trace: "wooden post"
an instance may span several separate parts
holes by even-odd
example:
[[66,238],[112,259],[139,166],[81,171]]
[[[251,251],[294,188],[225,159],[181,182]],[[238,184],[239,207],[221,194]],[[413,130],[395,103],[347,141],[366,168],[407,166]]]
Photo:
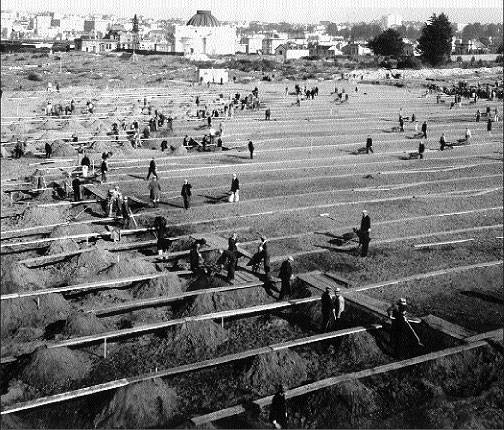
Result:
[[222,317],[221,320],[221,327],[224,328],[224,317]]
[[103,358],[107,358],[107,338],[104,338],[104,345],[103,354]]
[[37,296],[37,301],[36,299],[37,303],[37,308],[39,311],[40,307],[40,296]]

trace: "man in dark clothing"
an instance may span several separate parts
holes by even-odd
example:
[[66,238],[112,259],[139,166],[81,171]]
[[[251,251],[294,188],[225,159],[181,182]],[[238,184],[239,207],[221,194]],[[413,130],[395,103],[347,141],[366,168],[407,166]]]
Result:
[[440,146],[440,150],[443,151],[444,151],[444,150],[446,146],[446,142],[445,135],[443,132],[441,137],[440,138],[440,142],[439,140]]
[[52,145],[48,142],[46,142],[45,145],[45,158],[51,158],[52,154]]
[[200,240],[196,240],[191,248],[189,257],[191,270],[195,273],[199,272],[201,269],[201,264],[202,264],[204,260],[201,253],[200,252],[200,248],[202,244],[207,243]]
[[265,110],[265,120],[270,120],[271,116],[271,111],[269,107]]
[[207,120],[208,128],[210,128],[212,124],[212,119],[210,115],[207,117]]
[[264,266],[264,270],[265,274],[268,274],[270,272],[271,268],[270,254],[268,248],[266,241],[264,241],[262,246],[263,260]]
[[148,176],[147,174],[146,180],[148,180],[151,175],[151,174],[157,178],[158,178],[158,176],[156,170],[156,165],[155,160],[156,159],[152,158],[149,165]]
[[402,115],[399,119],[400,132],[404,132],[404,118],[403,120]]
[[107,175],[108,169],[107,158],[103,158],[101,165],[101,181],[102,183],[106,183],[107,181]]
[[426,139],[427,139],[427,124],[425,120],[422,125],[422,129],[421,127],[422,133],[422,137]]
[[361,253],[361,257],[366,257],[367,255],[370,238],[369,237],[369,232],[371,231],[370,224],[370,218],[367,211],[363,209],[362,214],[361,223],[359,233],[359,239],[362,246]]
[[161,143],[161,151],[163,152],[167,150],[168,146],[168,142],[165,140],[164,139]]
[[366,142],[366,154],[369,154],[369,152],[374,153],[372,146],[373,142],[371,137],[369,136],[368,135]]
[[391,333],[391,337],[394,354],[399,357],[403,356],[405,352],[406,342],[408,330],[409,329],[407,321],[407,304],[405,298],[401,298],[397,303],[388,308],[387,313],[392,322]]
[[128,229],[130,224],[131,215],[131,211],[129,207],[128,197],[125,196],[122,201],[121,208],[121,214],[123,219],[122,224],[123,222],[122,228],[124,229]]
[[187,210],[190,208],[191,198],[192,193],[191,191],[192,185],[190,184],[189,183],[187,179],[185,179],[182,187],[181,194],[183,201],[184,209]]
[[72,181],[72,186],[74,198],[74,202],[75,200],[76,202],[81,200],[80,185],[80,179],[76,177]]
[[322,324],[321,331],[324,332],[329,331],[330,327],[334,324],[336,320],[336,316],[335,307],[332,295],[332,291],[330,287],[326,287],[325,292],[321,295],[322,315],[323,319],[322,320]]
[[239,202],[239,188],[240,190],[239,180],[236,174],[232,174],[232,182],[230,191],[231,193],[229,200],[229,202],[235,203],[234,202]]
[[270,409],[269,419],[272,424],[278,429],[282,429],[287,428],[287,414],[285,394],[283,386],[279,386],[277,393],[273,397]]
[[488,118],[487,125],[487,130],[489,134],[490,135],[491,135],[492,127],[492,119],[490,118]]
[[286,296],[290,296],[291,292],[291,280],[293,272],[292,263],[294,260],[292,256],[289,256],[288,259],[283,262],[280,268],[279,275],[281,282],[281,289],[280,294],[278,299],[281,300]]
[[237,234],[235,231],[228,239],[228,250],[232,252],[238,251],[237,246]]
[[418,150],[419,154],[419,158],[422,159],[423,159],[425,150],[425,144],[421,141],[420,141]]
[[250,159],[253,159],[254,146],[252,141],[249,141],[248,144],[248,149],[250,153]]

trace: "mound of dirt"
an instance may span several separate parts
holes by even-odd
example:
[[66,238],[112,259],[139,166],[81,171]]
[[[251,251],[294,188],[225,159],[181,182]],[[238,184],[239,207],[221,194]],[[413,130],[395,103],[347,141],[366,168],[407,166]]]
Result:
[[138,275],[144,275],[156,273],[155,265],[142,259],[121,259],[117,263],[117,257],[113,255],[114,262],[104,270],[97,273],[98,278],[107,279],[116,279]]
[[[34,395],[36,390],[32,387],[26,384],[19,380],[15,379],[10,381],[7,392],[1,396],[1,403],[3,407],[8,406],[16,403],[25,401],[30,399]],[[3,416],[2,419],[2,428],[4,428],[3,425]]]
[[133,292],[134,297],[140,299],[148,298],[165,296],[169,297],[178,294],[182,293],[182,285],[178,276],[170,273],[166,273],[165,277],[152,279],[135,288]]
[[[237,291],[233,291],[210,294],[205,294],[197,296],[192,302],[187,304],[180,314],[181,317],[196,315],[233,309],[237,309],[271,302],[272,299],[267,295],[264,289],[260,288],[246,289]],[[220,278],[214,278],[202,276],[197,279],[188,287],[188,291],[220,287],[230,285]]]
[[174,147],[170,148],[171,150],[170,154],[176,156],[182,156],[187,155],[187,150],[186,148],[182,146],[177,146],[179,147]]
[[27,124],[28,123],[22,122],[16,123],[10,126],[10,130],[11,130],[13,134],[18,135],[24,135],[28,133],[29,133],[30,130]]
[[0,151],[0,157],[3,158],[7,158],[11,155],[10,154],[4,146],[1,146],[0,149],[1,153]]
[[183,325],[175,336],[173,343],[173,351],[176,351],[179,356],[201,357],[212,353],[216,350],[218,346],[224,343],[228,340],[228,332],[219,325],[211,321],[198,321],[196,322],[189,322]]
[[90,225],[84,224],[69,224],[67,225],[63,225],[55,227],[51,232],[49,237],[53,238],[58,237],[70,236],[82,234],[87,234],[92,233],[92,229],[91,229]]
[[305,360],[292,350],[286,350],[276,351],[266,354],[259,355],[254,358],[250,367],[242,377],[242,383],[245,387],[249,387],[258,395],[262,395],[273,394],[280,383],[288,387],[295,387],[301,385],[307,378],[307,366]]
[[19,220],[18,225],[20,228],[25,226],[28,227],[50,225],[68,222],[70,217],[68,208],[56,207],[33,207],[31,206],[26,208]]
[[60,123],[51,118],[49,118],[41,125],[40,129],[49,130],[58,130],[60,127]]
[[84,336],[102,333],[106,331],[106,327],[99,318],[95,315],[91,313],[77,312],[73,313],[67,318],[63,332],[67,336],[71,337]]
[[87,281],[96,274],[99,274],[104,271],[117,261],[115,256],[101,247],[95,247],[92,251],[81,254],[73,258],[77,262],[74,274],[75,283],[78,283]]
[[40,347],[32,355],[30,361],[21,373],[21,379],[26,383],[44,391],[50,391],[67,387],[74,381],[78,381],[84,379],[91,372],[92,362],[87,354],[79,351],[74,351],[67,348],[60,348],[48,349],[45,347]]
[[77,153],[76,149],[69,142],[65,142],[59,139],[54,141],[52,145],[53,153],[54,156],[75,156]]
[[375,339],[369,332],[361,332],[349,336],[345,336],[342,340],[334,354],[336,359],[340,362],[345,363],[351,368],[355,368],[355,366],[364,367],[370,367],[388,362],[387,356],[382,351],[377,344]]
[[2,294],[7,294],[22,291],[27,291],[39,289],[44,287],[46,282],[40,271],[34,269],[30,269],[23,264],[13,261],[8,262],[2,262],[2,275],[0,282]]
[[91,151],[96,153],[100,153],[107,152],[105,153],[117,151],[117,147],[116,147],[112,144],[108,142],[104,142],[96,141],[92,147]]
[[62,253],[66,253],[76,251],[80,249],[79,245],[75,241],[71,239],[65,240],[60,240],[52,242],[47,250],[46,249],[45,255],[52,255]]
[[1,308],[1,334],[2,338],[13,334],[22,327],[44,327],[53,322],[66,319],[70,313],[71,307],[61,294],[49,294],[41,296],[39,300],[40,305],[37,309],[37,303],[34,299],[30,297],[11,300],[5,300],[0,304]]
[[179,401],[176,391],[158,378],[118,389],[110,402],[97,416],[94,421],[95,427],[106,428],[169,428],[171,422],[176,415]]

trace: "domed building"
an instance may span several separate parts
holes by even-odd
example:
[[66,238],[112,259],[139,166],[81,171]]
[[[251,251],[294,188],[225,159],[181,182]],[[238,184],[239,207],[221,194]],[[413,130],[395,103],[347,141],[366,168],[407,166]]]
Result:
[[196,14],[190,18],[186,25],[176,25],[174,35],[175,43],[174,50],[188,56],[201,54],[210,55],[230,55],[235,54],[236,42],[236,30],[229,26],[222,26],[209,10],[198,10]]

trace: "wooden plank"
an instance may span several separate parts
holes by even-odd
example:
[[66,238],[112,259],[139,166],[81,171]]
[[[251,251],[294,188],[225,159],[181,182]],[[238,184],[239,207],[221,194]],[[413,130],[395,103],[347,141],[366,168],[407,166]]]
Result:
[[[0,295],[0,300],[15,299],[26,297],[33,297],[55,293],[60,293],[72,291],[76,291],[103,288],[111,288],[121,284],[126,284],[163,277],[167,272],[161,273],[134,276],[120,279],[102,281],[65,286],[34,291],[23,292],[8,294],[4,294]],[[177,275],[189,274],[193,272],[185,270],[186,271],[168,272]]]
[[318,282],[321,286],[328,287],[334,290],[335,289],[341,287],[341,285],[335,282],[335,281],[330,278],[326,277],[322,272],[321,274],[315,275],[314,278],[316,282]]
[[43,225],[25,228],[21,229],[1,231],[0,233],[2,236],[9,234],[15,234],[19,233],[30,232],[36,230],[52,229],[52,228],[61,226],[80,225],[89,224],[97,222],[104,222],[113,221],[115,218],[110,218],[102,218],[90,220],[81,221],[77,222],[69,222],[53,224]]
[[145,206],[149,206],[150,204],[150,203],[135,196],[128,195],[128,198],[132,201],[138,204],[140,204]]
[[346,287],[350,287],[352,285],[352,281],[340,276],[339,274],[336,274],[332,272],[324,272],[324,275],[330,278]]
[[103,200],[107,200],[108,196],[107,192],[101,189],[94,185],[90,184],[85,184],[81,187],[97,197]]
[[373,324],[369,326],[356,327],[340,330],[336,332],[330,332],[307,337],[290,341],[270,345],[270,347],[273,351],[277,351],[298,346],[300,346],[315,342],[318,342],[339,337],[366,331],[378,330],[384,327],[380,324]]
[[43,264],[54,259],[58,259],[81,254],[95,250],[94,246],[89,248],[81,249],[74,251],[53,254],[44,256],[25,259],[19,261],[20,264],[24,264],[27,266],[33,265],[39,263]]
[[420,248],[438,246],[447,245],[449,244],[464,243],[476,240],[473,238],[468,238],[470,239],[465,239],[449,241],[432,243],[422,244],[418,244],[414,245],[414,248]]
[[[272,346],[261,347],[250,350],[189,364],[183,365],[152,373],[142,375],[135,377],[125,378],[76,390],[71,391],[26,402],[5,407],[0,414],[4,415],[64,401],[94,394],[149,380],[195,371],[249,358],[255,356],[269,353],[278,349],[281,344],[270,345]],[[298,340],[304,345],[359,332],[366,330],[366,327],[355,327],[355,328],[342,331],[329,332],[322,335],[316,335]],[[372,330],[376,328],[371,325],[368,329]],[[285,343],[292,344],[293,340]]]
[[142,308],[149,307],[159,306],[170,303],[205,294],[210,294],[229,291],[234,291],[261,286],[264,284],[261,282],[249,283],[244,284],[220,287],[191,291],[168,297],[159,297],[141,300],[135,300],[122,304],[105,308],[87,310],[86,313],[93,313],[99,316],[125,311],[129,311]]
[[66,347],[89,344],[106,340],[116,339],[132,335],[136,336],[161,329],[196,321],[215,320],[232,317],[242,317],[264,312],[283,309],[301,304],[320,301],[320,297],[311,297],[309,298],[299,299],[265,304],[245,308],[222,311],[176,319],[168,321],[156,323],[152,323],[128,329],[110,331],[94,335],[78,337],[55,343],[48,343],[46,347],[53,348]]
[[476,334],[474,331],[465,328],[459,325],[451,323],[441,318],[435,316],[430,314],[420,319],[422,319],[430,327],[447,335],[456,339],[462,340],[467,338]]
[[[404,368],[423,363],[444,357],[454,355],[467,350],[474,349],[487,345],[486,341],[481,341],[462,345],[400,361],[360,371],[328,378],[285,391],[285,395],[287,399],[294,398],[303,395],[344,382],[360,379]],[[236,415],[247,411],[242,405],[237,405],[229,408],[203,415],[191,418],[192,423],[198,426],[206,424]],[[252,402],[261,407],[263,407],[271,404],[273,396],[267,396]]]
[[503,340],[503,335],[504,331],[502,328],[498,329],[468,337],[464,339],[467,342],[477,342],[486,339],[493,339],[501,341]]
[[68,206],[72,206],[91,203],[98,203],[98,201],[94,199],[95,200],[91,200],[71,201],[65,201],[61,202],[44,204],[39,204],[35,206],[44,208],[49,207]]

